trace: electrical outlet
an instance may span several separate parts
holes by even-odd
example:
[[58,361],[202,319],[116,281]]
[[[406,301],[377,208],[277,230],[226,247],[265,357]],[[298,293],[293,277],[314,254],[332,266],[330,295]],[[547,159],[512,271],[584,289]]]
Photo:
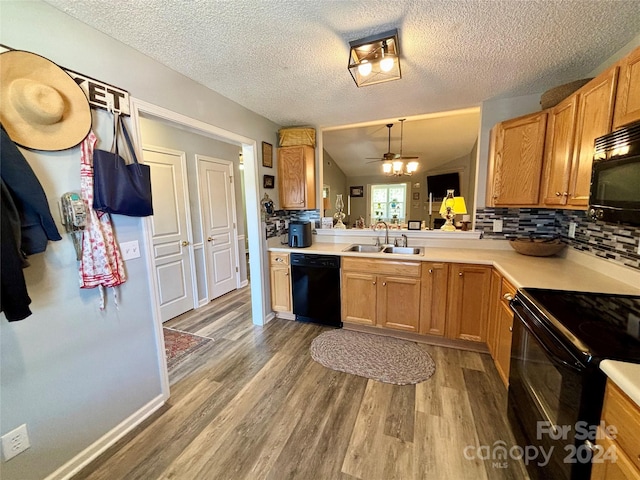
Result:
[[24,424],[2,436],[1,439],[4,460],[7,461],[24,451],[30,447],[26,424]]
[[140,256],[139,244],[137,240],[132,241],[120,243],[121,252],[124,260],[134,259],[135,258],[139,258]]
[[576,229],[577,223],[575,222],[570,222],[569,225],[568,237],[571,238],[575,238]]
[[493,232],[499,233],[503,231],[503,220],[501,219],[494,219],[493,222]]

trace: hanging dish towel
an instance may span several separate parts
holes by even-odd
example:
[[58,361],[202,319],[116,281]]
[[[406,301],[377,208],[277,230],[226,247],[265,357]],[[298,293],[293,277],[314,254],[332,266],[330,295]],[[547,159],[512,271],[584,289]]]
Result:
[[[119,247],[113,233],[110,214],[102,212],[97,212],[92,208],[93,202],[93,169],[92,162],[94,149],[97,139],[92,130],[81,144],[81,196],[87,208],[87,224],[83,232],[82,247],[82,257],[79,268],[81,288],[92,288],[99,287],[101,297],[100,308],[104,310],[104,287],[117,287],[126,281],[124,266]],[[117,291],[114,289],[114,297],[117,306]]]

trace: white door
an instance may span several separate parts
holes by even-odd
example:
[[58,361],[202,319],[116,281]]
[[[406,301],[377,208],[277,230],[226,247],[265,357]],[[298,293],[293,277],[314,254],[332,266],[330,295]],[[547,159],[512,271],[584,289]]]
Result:
[[198,160],[198,170],[200,185],[204,240],[207,265],[207,288],[209,299],[211,300],[238,288],[237,242],[235,201],[233,171],[233,166],[231,162],[201,156],[197,156]]
[[161,318],[164,322],[194,308],[194,297],[192,271],[192,259],[190,245],[190,214],[186,183],[186,166],[185,153],[158,147],[145,146],[143,149],[144,163],[150,165],[154,214],[151,218],[152,242],[155,280],[160,307]]

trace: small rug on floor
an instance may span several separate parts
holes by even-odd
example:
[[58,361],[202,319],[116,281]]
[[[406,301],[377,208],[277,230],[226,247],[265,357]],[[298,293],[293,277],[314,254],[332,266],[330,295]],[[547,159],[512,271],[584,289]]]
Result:
[[322,333],[312,341],[310,351],[313,359],[324,366],[331,369],[397,385],[415,384],[428,379],[435,373],[435,365],[430,355],[422,348],[414,342],[389,337],[341,329],[337,329]]
[[189,355],[195,352],[213,340],[209,338],[200,336],[164,327],[163,331],[167,364],[169,370]]

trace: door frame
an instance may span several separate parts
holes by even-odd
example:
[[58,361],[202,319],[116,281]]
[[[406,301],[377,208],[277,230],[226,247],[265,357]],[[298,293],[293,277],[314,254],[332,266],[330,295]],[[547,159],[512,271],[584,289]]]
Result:
[[205,229],[204,214],[202,204],[202,190],[200,172],[200,167],[201,163],[212,163],[225,165],[229,170],[230,175],[233,179],[232,184],[233,188],[231,198],[232,220],[234,225],[232,243],[235,250],[235,271],[236,289],[240,287],[240,270],[238,244],[237,211],[235,199],[235,195],[236,179],[233,170],[233,162],[226,160],[199,154],[195,154],[198,196],[200,205],[201,229],[202,246],[203,246],[205,261],[205,279],[207,295],[207,303],[211,301],[210,294],[210,281],[212,273],[209,268],[213,265],[210,251],[205,246]]
[[[263,278],[266,263],[266,250],[262,248],[264,243],[262,239],[259,194],[260,190],[257,154],[257,140],[214,126],[130,96],[131,118],[135,148],[140,153],[141,138],[139,124],[140,114],[184,127],[189,131],[242,147],[244,163],[245,201],[247,223],[246,228],[249,239],[250,269],[253,273],[251,277],[252,320],[254,325],[264,325],[267,312],[265,285]],[[169,381],[165,355],[164,339],[155,279],[149,274],[149,287],[152,298],[152,312],[154,323],[156,346],[163,401],[169,399]],[[143,218],[143,233],[145,248],[147,269],[149,272],[152,264],[150,258],[151,252],[150,219]]]
[[[188,172],[185,152],[164,147],[147,144],[142,144],[143,153],[142,157],[144,160],[144,150],[154,151],[160,153],[171,155],[179,156],[181,167],[184,173],[182,181],[183,192],[185,193],[185,204],[186,230],[187,238],[190,243],[188,247],[188,253],[191,272],[192,289],[193,301],[192,305],[194,309],[198,307],[197,281],[193,239],[193,234],[188,182],[187,178]],[[151,226],[150,219],[145,218],[145,226]],[[157,289],[157,284],[154,271],[153,281]],[[158,302],[158,311],[160,311],[159,299],[156,294],[156,299]],[[157,290],[153,291],[157,294]]]

